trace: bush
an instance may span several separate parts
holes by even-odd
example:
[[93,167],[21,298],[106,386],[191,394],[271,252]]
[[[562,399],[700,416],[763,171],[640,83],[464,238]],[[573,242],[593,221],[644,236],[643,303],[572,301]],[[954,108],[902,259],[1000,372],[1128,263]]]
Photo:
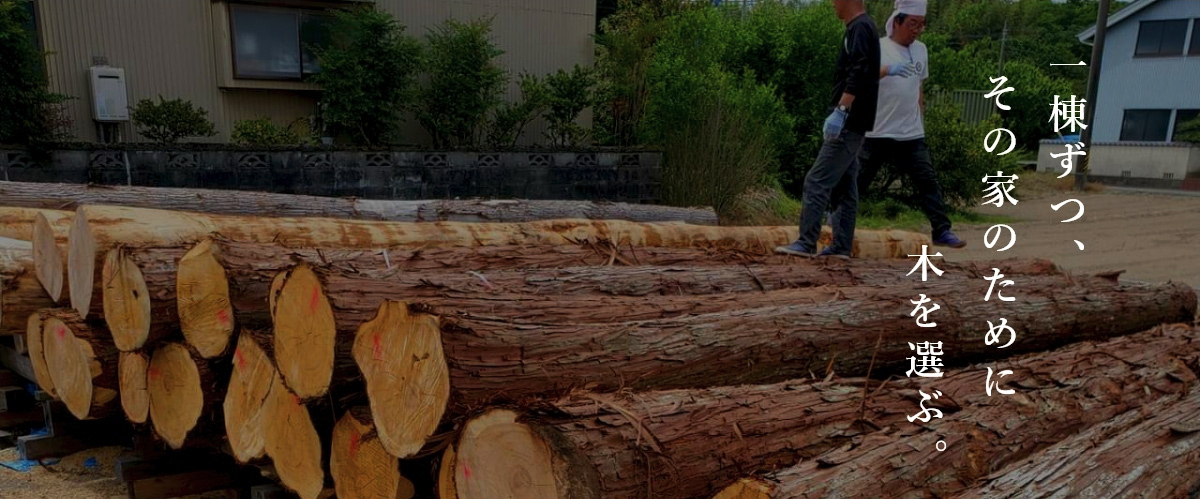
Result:
[[143,99],[131,109],[131,118],[138,127],[140,134],[158,143],[165,144],[172,144],[185,137],[206,137],[216,135],[215,126],[207,118],[207,111],[181,99],[166,100],[160,95],[157,102],[147,99]]
[[576,120],[581,112],[591,105],[593,97],[594,77],[592,71],[575,65],[570,72],[561,69],[545,78],[548,109],[546,116],[548,127],[544,135],[551,145],[572,147],[577,145],[587,137],[589,131],[577,124]]
[[544,113],[547,108],[548,97],[546,87],[543,81],[535,75],[522,74],[519,83],[523,99],[518,103],[506,102],[499,105],[489,126],[487,136],[487,143],[490,147],[499,148],[513,147],[522,134],[524,127]]
[[1200,144],[1200,116],[1188,120],[1180,123],[1175,131],[1174,141]]
[[22,0],[0,0],[0,86],[0,143],[19,144],[35,144],[66,140],[70,138],[66,131],[70,124],[62,110],[61,104],[68,97],[47,90],[48,82],[42,68],[41,54],[37,51],[26,25],[31,21],[27,11],[29,4]]
[[267,116],[258,119],[240,120],[235,123],[231,137],[234,142],[242,145],[259,146],[305,145],[311,143],[311,138],[304,134],[299,133],[295,129],[304,119],[300,119],[285,127],[276,125]]
[[421,90],[416,113],[419,121],[432,137],[436,147],[445,148],[477,146],[492,111],[499,106],[508,76],[495,60],[504,53],[490,40],[491,19],[464,23],[453,20],[448,20],[433,28],[427,36],[428,57],[427,61],[428,81]]
[[361,8],[337,13],[331,31],[333,36],[329,47],[317,51],[321,70],[312,79],[323,88],[321,118],[332,134],[346,134],[356,143],[371,145],[390,142],[401,119],[401,112],[412,98],[421,59],[421,46],[415,38],[404,35],[405,28],[389,14],[368,8]]

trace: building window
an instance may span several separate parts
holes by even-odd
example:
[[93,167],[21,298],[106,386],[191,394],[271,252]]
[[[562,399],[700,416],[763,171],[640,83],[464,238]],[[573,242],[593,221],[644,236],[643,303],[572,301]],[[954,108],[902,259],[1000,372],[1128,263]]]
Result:
[[1171,116],[1171,109],[1126,109],[1124,115],[1120,137],[1120,141],[1156,141],[1161,142],[1167,140],[1167,132]]
[[1165,56],[1179,56],[1184,54],[1184,46],[1188,25],[1188,20],[1167,20],[1165,21],[1142,21],[1140,24],[1135,56],[1142,57]]
[[299,80],[320,70],[313,48],[327,45],[329,37],[329,25],[333,16],[321,11],[236,5],[230,5],[234,74],[235,78]]
[[1195,119],[1200,115],[1200,109],[1178,109],[1175,114],[1175,120],[1172,135],[1172,142],[1179,141],[1178,137],[1180,133],[1182,124]]
[[1188,52],[1191,55],[1200,55],[1200,19],[1194,19],[1190,44]]

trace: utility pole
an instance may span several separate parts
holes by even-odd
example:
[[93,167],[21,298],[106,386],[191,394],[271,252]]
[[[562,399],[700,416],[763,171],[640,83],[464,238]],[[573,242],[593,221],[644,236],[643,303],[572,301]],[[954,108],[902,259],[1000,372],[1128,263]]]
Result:
[[1001,43],[999,59],[999,69],[1000,73],[1003,73],[1004,66],[1005,50],[1006,43],[1009,31],[1008,25],[1008,21],[1006,20],[1002,30]]
[[1080,137],[1088,154],[1081,157],[1081,160],[1077,166],[1075,176],[1075,190],[1082,192],[1086,185],[1091,153],[1091,139],[1095,114],[1103,52],[1105,43],[1110,0],[1099,0],[1095,34],[1093,44],[1086,95],[1087,99],[1085,121],[1087,126],[1081,132]]

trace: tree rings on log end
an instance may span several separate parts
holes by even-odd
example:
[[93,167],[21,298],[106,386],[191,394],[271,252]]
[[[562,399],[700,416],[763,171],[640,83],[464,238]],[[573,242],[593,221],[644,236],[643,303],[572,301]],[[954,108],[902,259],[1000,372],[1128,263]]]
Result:
[[97,248],[97,243],[90,229],[84,207],[80,206],[77,210],[69,231],[68,242],[68,283],[71,305],[81,318],[86,319],[90,310],[93,297]]
[[228,279],[225,270],[215,257],[211,240],[204,240],[191,249],[179,262],[176,287],[178,312],[181,329],[186,340],[203,358],[213,358],[225,352],[234,329],[234,315],[230,299]]
[[301,264],[285,273],[284,277],[276,282],[281,284],[271,310],[274,327],[274,352],[277,366],[286,385],[302,399],[309,399],[326,394],[331,380],[335,352],[336,330],[332,309],[319,280],[312,268],[306,264]]
[[94,386],[94,378],[103,375],[103,366],[97,359],[97,354],[91,343],[77,337],[73,329],[57,317],[44,317],[42,333],[43,353],[49,373],[58,396],[77,419],[87,419],[92,415],[93,407],[102,407],[117,398],[117,391],[112,386],[102,387]]
[[187,347],[177,343],[168,343],[159,348],[153,353],[147,372],[147,383],[150,400],[150,417],[156,432],[173,449],[181,448],[189,431],[194,428],[202,413],[205,399],[198,367]]
[[147,373],[149,361],[146,355],[140,352],[121,352],[119,360],[119,389],[122,407],[128,420],[135,423],[145,423],[149,415],[150,400],[147,383]]
[[744,478],[727,487],[715,495],[712,499],[771,499],[774,487],[761,479]]
[[280,376],[274,376],[262,422],[265,432],[265,451],[272,459],[277,473],[283,485],[296,492],[303,499],[316,499],[322,490],[325,476],[322,469],[320,440],[312,422],[307,407],[282,382]]
[[126,253],[123,248],[114,248],[107,253],[102,271],[102,296],[105,321],[118,349],[126,353],[141,348],[145,343],[150,333],[151,309],[150,297],[142,272]]
[[398,468],[398,459],[387,452],[380,441],[374,427],[369,407],[355,407],[346,412],[333,428],[330,461],[330,470],[339,499],[396,499],[401,477]]
[[64,277],[63,258],[55,239],[54,232],[44,214],[39,212],[35,218],[32,236],[32,251],[36,277],[43,288],[48,294],[52,302],[57,303],[61,299],[64,285]]
[[265,451],[265,436],[262,420],[269,394],[277,374],[276,369],[263,350],[249,332],[243,331],[240,336],[232,359],[233,370],[223,404],[224,420],[227,436],[235,458],[240,462],[244,463],[263,456]]
[[353,348],[353,357],[363,375],[375,425],[385,448],[395,457],[406,458],[417,453],[436,429],[447,406],[450,391],[449,374],[443,350],[438,317],[429,314],[411,311],[405,302],[387,301],[381,305],[375,318],[363,324],[357,332]]
[[556,458],[550,446],[529,426],[517,421],[518,414],[511,410],[492,410],[472,419],[465,425],[457,445],[457,455],[453,461],[453,485],[458,499],[489,499],[508,498],[539,499],[563,499],[571,496],[560,490],[554,467]]
[[57,393],[47,365],[44,352],[43,329],[43,322],[44,318],[42,312],[35,312],[29,316],[27,321],[26,338],[26,343],[34,372],[36,381],[40,388],[57,399]]

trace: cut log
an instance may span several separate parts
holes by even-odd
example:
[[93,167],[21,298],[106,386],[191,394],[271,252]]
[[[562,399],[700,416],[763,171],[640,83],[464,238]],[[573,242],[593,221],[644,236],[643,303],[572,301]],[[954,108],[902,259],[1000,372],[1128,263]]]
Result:
[[272,458],[275,469],[283,485],[294,491],[303,499],[316,499],[323,489],[325,475],[322,465],[321,443],[306,406],[283,383],[277,375],[273,380],[263,418],[266,454]]
[[[73,307],[85,314],[90,308],[96,277],[97,258],[113,246],[168,246],[192,243],[216,233],[233,240],[264,243],[275,242],[294,247],[382,250],[397,247],[468,247],[525,244],[548,245],[573,245],[588,241],[609,241],[617,246],[722,248],[764,253],[795,238],[795,227],[718,227],[671,223],[641,223],[617,221],[562,220],[520,223],[475,224],[452,222],[419,223],[358,221],[321,218],[262,218],[198,214],[134,208],[99,206],[83,206],[77,210],[69,247],[68,278]],[[859,231],[856,235],[854,254],[862,258],[887,258],[906,257],[930,242],[923,235],[896,231],[883,232]]]
[[[103,316],[117,347],[126,352],[140,349],[148,343],[152,344],[178,330],[174,286],[175,280],[169,276],[175,269],[175,263],[152,257],[158,253],[151,251],[139,253],[140,258],[135,260],[125,248],[118,247],[108,251],[102,270],[102,294]],[[149,283],[140,267],[146,267],[156,280]],[[161,267],[166,267],[168,272],[156,271]]]
[[[540,324],[469,315],[443,317],[443,338],[456,400],[466,403],[501,394],[514,398],[585,386],[600,390],[674,388],[768,382],[834,372],[844,376],[864,374],[875,357],[874,372],[880,375],[905,372],[911,352],[907,342],[943,341],[946,361],[962,364],[1052,348],[1072,342],[1113,337],[1141,331],[1162,323],[1192,320],[1196,311],[1196,292],[1185,284],[1119,285],[1103,279],[1064,276],[1030,277],[1021,279],[1021,300],[1002,304],[981,300],[988,283],[982,279],[934,284],[919,290],[881,290],[876,297],[732,311],[660,320],[611,323]],[[985,345],[980,325],[1004,316],[1019,338],[1006,349]],[[910,315],[918,291],[932,297],[945,313],[933,315],[937,328],[920,328]],[[880,331],[888,332],[877,353],[873,347]]]
[[0,197],[7,206],[63,210],[89,204],[165,209],[217,214],[283,217],[320,217],[406,222],[455,221],[460,222],[521,222],[554,219],[626,220],[640,222],[677,221],[702,225],[717,225],[718,219],[712,208],[686,208],[652,205],[581,201],[539,200],[372,200],[254,192],[196,189],[39,183],[0,182]]
[[334,481],[337,497],[343,499],[396,499],[401,478],[398,467],[398,459],[387,452],[380,441],[374,427],[370,409],[366,407],[356,407],[347,411],[333,428],[330,461],[330,471]]
[[446,409],[450,390],[450,382],[439,329],[438,319],[434,316],[409,309],[408,305],[400,302],[386,302],[380,306],[376,317],[358,329],[353,346],[353,356],[363,375],[376,429],[383,447],[396,457],[405,458],[417,453],[436,429]]
[[438,466],[438,473],[436,490],[439,499],[456,499],[458,496],[454,478],[456,458],[456,451],[452,442],[444,450],[440,458]]
[[[864,409],[864,378],[833,381],[795,381],[776,384],[610,394],[576,393],[527,412],[524,417],[509,410],[493,410],[467,422],[457,443],[453,482],[459,497],[662,498],[710,497],[746,473],[802,463],[809,486],[822,488],[813,497],[877,495],[879,490],[895,491],[898,497],[911,489],[895,487],[875,466],[888,466],[900,473],[937,474],[911,495],[941,494],[941,482],[960,479],[969,484],[968,467],[1027,455],[1086,425],[1153,401],[1144,392],[1152,388],[1159,396],[1176,398],[1198,380],[1181,361],[1200,359],[1193,347],[1195,332],[1164,334],[1153,332],[1102,345],[1085,344],[998,364],[1015,372],[1005,384],[1021,393],[1008,398],[988,397],[982,390],[987,373],[982,366],[953,371],[938,379],[905,378],[874,389]],[[918,388],[928,392],[935,388],[946,394],[935,403],[947,416],[925,426],[909,423],[906,416],[917,412]],[[875,449],[873,438],[890,434],[910,434],[889,452],[853,460],[859,449]],[[802,497],[810,491],[794,488],[773,497]],[[935,453],[933,443],[940,438],[950,443],[946,453]],[[1143,344],[1145,350],[1132,358],[1121,349]],[[1113,362],[1109,352],[1122,352],[1126,362]]]
[[33,259],[38,280],[52,302],[56,304],[60,302],[65,284],[65,270],[64,263],[65,259],[56,239],[53,229],[44,213],[38,213],[34,220],[32,243]]
[[38,310],[55,306],[37,279],[30,242],[0,238],[0,335],[25,334],[28,317]]
[[6,238],[27,241],[33,241],[34,223],[37,216],[41,214],[47,219],[59,243],[66,243],[69,230],[74,215],[73,211],[15,207],[7,206],[0,206],[0,238]]
[[112,345],[110,333],[99,323],[82,321],[73,311],[63,309],[46,309],[41,312],[43,355],[55,392],[78,420],[101,417],[109,413],[118,394],[119,384],[119,365],[118,350]]
[[50,309],[43,309],[30,314],[27,319],[26,342],[29,351],[28,354],[36,382],[41,389],[57,399],[57,393],[46,362],[43,335],[44,320],[49,315],[43,312]]
[[145,423],[149,416],[150,399],[147,384],[147,372],[149,365],[149,359],[144,353],[136,352],[121,352],[119,363],[119,377],[121,404],[127,419],[134,423]]
[[196,427],[201,415],[212,413],[212,409],[221,397],[217,376],[206,362],[197,353],[180,343],[166,343],[155,349],[147,369],[147,382],[150,401],[149,414],[155,432],[173,449],[179,449],[184,445],[189,433]]
[[[235,326],[234,312],[230,301],[229,284],[224,269],[214,256],[212,240],[204,240],[191,249],[178,260],[176,311],[184,337],[205,357],[214,357],[225,351]],[[163,250],[158,252],[170,255]]]
[[[1086,454],[1082,449],[1108,441],[1112,432],[1097,431],[1113,422],[1177,401],[1199,381],[1190,368],[1200,357],[1193,346],[1200,333],[1186,327],[1173,325],[1100,343],[1084,343],[1049,352],[948,373],[944,378],[926,379],[915,385],[909,378],[880,388],[886,395],[872,394],[867,407],[867,419],[877,431],[850,438],[844,446],[757,480],[772,490],[764,498],[828,497],[832,495],[870,496],[883,489],[898,497],[918,496],[957,497],[998,469],[1034,463],[1042,469],[1053,470]],[[944,410],[944,416],[925,423],[909,423],[904,414],[918,414],[917,397],[898,399],[891,396],[897,390],[916,396],[918,390],[943,392],[939,401],[927,404]],[[1016,391],[1011,395],[985,393],[988,368],[1013,370],[1000,385]],[[1050,496],[1055,492],[1025,487],[1045,477],[1031,472],[1023,485],[1006,489],[1014,493]],[[1068,442],[1077,442],[1070,452],[1048,459],[1049,449],[1065,448]],[[1070,494],[1082,497],[1113,497],[1122,493]],[[947,442],[944,452],[933,448],[938,440]],[[1089,468],[1099,461],[1079,460]],[[852,403],[860,404],[862,388]],[[1091,479],[1080,479],[1076,484],[1093,483]]]
[[263,456],[265,452],[265,429],[263,425],[264,411],[277,371],[260,344],[249,331],[243,331],[239,337],[236,349],[232,358],[233,370],[223,404],[224,420],[229,443],[235,457],[239,462],[244,463]]
[[328,300],[316,275],[307,264],[300,264],[295,268],[278,276],[276,280],[277,294],[272,294],[269,302],[274,324],[274,349],[276,364],[286,385],[302,399],[310,399],[326,394],[332,376],[336,333],[333,313]]
[[1200,390],[1193,389],[1182,398],[1164,397],[1137,410],[1128,411],[1078,434],[989,477],[985,486],[965,492],[958,497],[970,498],[1049,497],[1193,497],[1200,488],[1200,475],[1193,472],[1200,461],[1200,426],[1195,418],[1200,412]]

